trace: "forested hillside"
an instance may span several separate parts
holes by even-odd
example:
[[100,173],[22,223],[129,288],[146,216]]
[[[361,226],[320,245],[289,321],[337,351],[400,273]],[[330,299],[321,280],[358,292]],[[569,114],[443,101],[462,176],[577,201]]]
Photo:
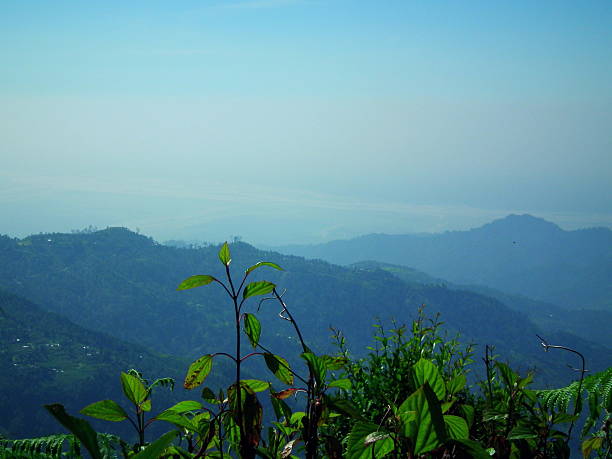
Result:
[[458,284],[473,284],[495,288],[510,293],[523,295],[573,309],[612,309],[612,231],[607,228],[593,228],[566,232],[554,224],[529,215],[511,215],[470,231],[452,231],[439,234],[397,235],[373,234],[353,239],[308,246],[289,246],[274,248],[281,252],[326,260],[333,263],[348,264],[366,260],[372,260],[411,267]]
[[609,325],[612,321],[612,311],[597,309],[567,309],[545,302],[532,299],[522,295],[506,293],[496,289],[480,285],[464,285],[454,284],[443,279],[435,278],[415,269],[403,266],[371,261],[353,263],[352,267],[369,270],[382,269],[411,284],[416,284],[446,286],[455,290],[465,290],[496,299],[512,309],[523,313],[546,333],[569,332],[584,339],[596,342],[612,350],[612,336]]
[[[119,372],[134,368],[142,371],[144,375],[182,378],[187,361],[184,359],[156,354],[137,344],[120,341],[108,335],[85,329],[54,313],[49,312],[21,297],[0,290],[0,433],[13,436],[26,436],[41,435],[63,431],[43,408],[43,404],[62,402],[75,411],[88,404],[94,399],[118,397],[121,391],[119,385]],[[162,395],[161,400],[169,401],[179,395]]]
[[[101,231],[77,234],[43,234],[22,239],[0,238],[0,286],[6,290],[25,297],[53,313],[33,312],[38,307],[23,299],[4,293],[3,341],[7,343],[3,363],[13,377],[47,381],[35,397],[26,389],[20,396],[34,408],[43,403],[66,378],[78,387],[74,393],[61,389],[53,399],[62,399],[75,404],[91,395],[92,386],[83,381],[112,381],[120,371],[135,366],[154,376],[177,376],[177,362],[166,365],[144,348],[188,359],[199,356],[213,348],[218,351],[231,349],[235,340],[226,330],[233,316],[220,288],[182,292],[175,291],[178,283],[192,273],[222,274],[215,262],[217,247],[182,249],[164,246],[144,236],[119,228],[111,228]],[[382,269],[347,268],[287,255],[261,251],[245,243],[234,243],[231,248],[238,263],[231,265],[234,272],[242,272],[245,267],[262,260],[272,260],[283,267],[284,271],[265,272],[265,278],[278,284],[313,349],[329,352],[333,350],[330,327],[341,330],[355,355],[364,354],[377,321],[388,327],[392,320],[399,324],[408,323],[415,318],[422,304],[430,317],[440,313],[449,333],[461,333],[463,342],[475,342],[479,354],[484,344],[495,345],[499,353],[519,368],[536,368],[540,384],[566,383],[575,376],[564,364],[574,363],[569,356],[559,355],[552,359],[541,351],[536,334],[544,333],[525,314],[511,309],[495,298],[446,286],[407,282]],[[298,349],[289,325],[278,317],[278,308],[262,303],[261,319],[268,346],[273,349]],[[585,353],[593,370],[604,369],[609,363],[609,350],[573,335],[548,333],[547,338],[576,346]],[[63,373],[62,362],[69,358],[83,364]],[[3,381],[3,388],[12,387],[11,377]],[[118,344],[110,336],[130,344]],[[261,279],[263,274],[254,273],[254,279]],[[80,326],[103,334],[89,333]],[[59,344],[60,353],[50,345]],[[114,384],[104,384],[112,391]]]
[[[177,286],[195,273],[225,278],[219,247],[179,248],[163,246],[146,237],[119,227],[76,234],[42,234],[22,239],[0,238],[1,325],[3,377],[0,383],[2,405],[4,431],[12,436],[49,433],[49,419],[39,407],[44,403],[61,402],[74,412],[89,403],[106,398],[120,399],[117,374],[135,366],[151,378],[170,376],[181,381],[188,361],[217,352],[231,352],[236,343],[231,330],[235,317],[222,287],[177,291]],[[375,264],[341,267],[324,262],[259,250],[240,241],[231,245],[233,262],[225,261],[238,280],[247,267],[262,261],[273,261],[284,270],[256,270],[249,281],[267,280],[274,282],[313,352],[343,353],[353,360],[372,353],[372,333],[383,343],[403,324],[413,324],[411,347],[434,330],[419,318],[422,312],[434,320],[440,315],[448,339],[460,332],[463,344],[474,343],[474,365],[456,370],[471,383],[486,375],[480,359],[485,355],[485,345],[494,346],[498,359],[509,362],[523,374],[534,369],[537,387],[561,387],[576,379],[576,357],[568,353],[544,353],[537,334],[544,335],[547,343],[575,347],[586,356],[589,371],[596,372],[610,367],[610,350],[569,333],[543,331],[522,312],[511,309],[496,298],[438,283],[428,283],[426,274]],[[279,316],[279,303],[253,300],[243,312],[256,312],[261,324],[261,342],[268,350],[287,356],[288,364],[299,366],[301,348],[290,323]],[[213,377],[206,383],[215,389],[233,384],[227,365],[216,363]],[[244,367],[243,379],[266,370],[264,364],[255,360]],[[353,393],[362,398],[360,409],[368,412],[370,389],[353,387]],[[344,341],[340,350],[333,345],[330,327],[340,331]],[[156,407],[170,404],[172,393],[154,397]],[[34,429],[26,414],[36,413]],[[361,376],[347,373],[357,385]],[[431,358],[435,358],[436,343],[432,341]],[[199,371],[190,366],[194,379]],[[160,357],[159,351],[176,357]],[[105,413],[103,419],[117,415]]]

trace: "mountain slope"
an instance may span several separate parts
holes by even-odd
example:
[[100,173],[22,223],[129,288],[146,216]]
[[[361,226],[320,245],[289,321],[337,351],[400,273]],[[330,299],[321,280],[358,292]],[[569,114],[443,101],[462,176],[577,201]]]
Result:
[[[174,291],[180,281],[193,274],[211,274],[223,278],[223,270],[217,258],[217,247],[182,249],[162,246],[143,236],[117,227],[89,234],[55,234],[32,236],[23,240],[0,238],[0,285],[34,300],[84,326],[160,351],[193,358],[205,353],[231,350],[233,343],[231,331],[232,312],[221,289],[214,285],[183,292]],[[574,376],[565,369],[562,360],[550,359],[542,353],[535,335],[541,330],[524,315],[489,297],[439,286],[410,285],[382,270],[367,271],[337,266],[327,263],[262,251],[243,243],[232,244],[232,269],[236,273],[261,260],[271,260],[286,268],[284,272],[257,270],[252,280],[266,278],[287,290],[285,298],[311,347],[320,351],[333,351],[327,329],[331,326],[342,329],[355,353],[364,352],[371,341],[372,325],[378,317],[387,323],[393,317],[400,323],[410,323],[423,303],[431,316],[440,311],[449,331],[462,333],[464,342],[496,345],[500,354],[525,368],[536,366],[546,372],[541,376],[556,383]],[[278,307],[265,303],[261,307],[262,342],[288,357],[299,355],[291,325],[278,318]],[[608,352],[594,346],[592,360],[594,368],[609,365]],[[258,304],[254,300],[247,310],[255,310]]]
[[474,285],[464,285],[454,284],[439,278],[435,278],[415,269],[398,265],[371,261],[366,261],[352,264],[354,268],[367,270],[382,269],[410,284],[439,285],[447,286],[455,290],[466,290],[495,299],[507,306],[524,314],[532,321],[541,328],[544,333],[551,333],[568,332],[584,339],[595,342],[612,349],[612,336],[609,329],[609,325],[612,321],[612,311],[596,309],[582,309],[570,310],[548,303],[536,300],[520,295],[509,294],[489,287]]
[[280,252],[321,259],[334,263],[347,264],[369,260],[409,266],[455,283],[484,285],[511,293],[518,294],[570,308],[606,309],[612,312],[612,230],[605,228],[595,228],[573,231],[564,231],[552,223],[527,215],[512,215],[475,229],[423,235],[395,235],[373,234],[353,239],[309,246],[288,246],[276,248]]
[[[79,327],[58,315],[44,310],[26,299],[0,290],[0,431],[11,436],[30,436],[62,431],[62,427],[47,414],[41,405],[56,402],[65,404],[73,412],[96,400],[111,398],[123,402],[119,382],[119,373],[135,367],[147,377],[168,377],[180,378],[184,373],[187,362],[171,357],[157,355],[140,346],[119,341],[112,337]],[[169,400],[167,393],[160,400]]]

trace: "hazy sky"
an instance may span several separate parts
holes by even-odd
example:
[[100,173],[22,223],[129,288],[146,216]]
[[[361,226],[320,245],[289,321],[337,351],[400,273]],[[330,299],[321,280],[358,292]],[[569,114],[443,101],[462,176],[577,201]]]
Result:
[[20,237],[32,232],[63,231],[88,226],[126,225],[162,240],[174,237],[219,241],[236,234],[256,243],[312,242],[372,232],[436,231],[473,227],[511,212],[529,212],[570,228],[598,225],[612,226],[612,3],[608,1],[375,1],[311,0],[181,1],[49,1],[1,0],[0,11],[0,232]]

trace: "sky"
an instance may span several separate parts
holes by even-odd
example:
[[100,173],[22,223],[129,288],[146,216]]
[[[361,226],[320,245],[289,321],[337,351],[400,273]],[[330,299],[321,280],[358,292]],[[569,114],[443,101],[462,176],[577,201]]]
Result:
[[612,1],[383,1],[349,0],[72,1],[0,0],[0,233],[21,238],[31,233],[65,231],[87,227],[125,226],[161,240],[184,239],[218,242],[236,235],[256,244],[275,245],[323,241],[374,232],[396,233],[433,232],[474,227],[511,213],[532,213],[569,229],[612,225]]

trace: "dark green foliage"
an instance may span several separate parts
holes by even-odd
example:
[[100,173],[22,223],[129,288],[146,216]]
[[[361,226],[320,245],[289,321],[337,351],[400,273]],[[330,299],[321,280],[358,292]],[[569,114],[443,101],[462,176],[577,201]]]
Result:
[[[533,374],[524,375],[496,359],[485,347],[486,378],[478,392],[468,384],[474,346],[462,347],[456,339],[448,339],[437,314],[429,320],[421,307],[409,326],[394,324],[387,332],[384,319],[378,325],[374,345],[364,357],[349,353],[344,335],[337,332],[338,355],[322,355],[306,342],[286,298],[277,292],[277,283],[307,279],[308,288],[300,287],[296,302],[310,295],[309,301],[316,301],[321,291],[355,298],[350,309],[331,308],[344,325],[369,314],[359,307],[374,296],[383,302],[385,312],[400,311],[425,299],[435,311],[452,299],[457,309],[448,311],[456,327],[461,328],[468,320],[479,320],[480,336],[489,341],[500,341],[499,329],[493,326],[508,317],[508,309],[484,297],[439,286],[413,286],[379,270],[367,271],[344,270],[324,264],[306,264],[294,258],[287,258],[286,272],[273,262],[255,262],[247,256],[259,253],[246,245],[229,246],[226,242],[218,249],[217,257],[223,267],[224,275],[198,275],[176,282],[185,297],[196,294],[192,288],[210,286],[225,296],[230,314],[223,315],[234,335],[233,349],[209,350],[206,343],[197,346],[200,357],[188,368],[184,386],[189,389],[208,383],[222,366],[212,362],[228,362],[234,372],[217,391],[206,387],[201,391],[202,402],[190,400],[164,405],[170,408],[152,413],[152,389],[157,386],[174,388],[173,378],[163,378],[148,382],[136,369],[120,373],[119,384],[125,400],[119,403],[109,397],[85,406],[80,413],[115,424],[130,422],[139,439],[128,443],[118,438],[98,433],[87,421],[70,415],[61,404],[47,405],[48,411],[75,436],[0,442],[0,454],[11,454],[16,447],[31,448],[23,454],[77,454],[86,449],[92,458],[116,456],[143,458],[170,457],[192,458],[197,457],[287,458],[301,453],[308,459],[326,456],[331,458],[410,457],[569,457],[569,438],[581,408],[581,392],[586,392],[590,413],[582,430],[583,453],[604,456],[610,451],[610,370],[553,392],[532,391]],[[528,348],[518,337],[537,330],[525,320],[506,340],[507,349]],[[209,324],[189,323],[194,337],[180,337],[194,343],[208,336]],[[274,268],[276,277],[247,283],[247,278],[260,267]],[[173,426],[171,432],[145,439],[145,430],[154,423]],[[264,379],[246,379],[246,362],[262,364],[250,370],[260,372],[267,366]],[[236,266],[231,257],[234,248],[244,250],[248,263]],[[244,272],[240,283],[235,283],[229,265]],[[282,347],[284,353],[296,349],[293,358],[280,357],[274,349]],[[565,413],[571,401],[567,391],[575,390],[573,414]],[[283,384],[278,391],[267,378],[276,377]],[[279,324],[279,318],[289,323],[290,336]],[[241,344],[248,342],[254,348],[245,353]],[[3,321],[14,312],[3,307]],[[313,320],[313,309],[300,317]],[[291,266],[300,266],[301,272],[291,273]],[[247,300],[255,303],[247,313]],[[569,348],[545,344],[546,348]],[[209,311],[196,317],[210,317]],[[35,320],[18,324],[31,325]],[[298,346],[287,346],[292,340]],[[271,407],[265,404],[269,395]]]
[[[44,310],[24,299],[0,290],[0,304],[7,316],[0,316],[0,426],[12,436],[23,437],[60,432],[60,428],[42,408],[43,404],[55,401],[63,401],[72,411],[100,399],[119,399],[122,390],[116,383],[118,373],[129,368],[137,367],[149,374],[170,374],[179,378],[184,371],[187,360],[160,355],[136,344],[129,344],[107,335],[86,330],[55,314]],[[120,428],[118,433],[124,434],[128,432]],[[173,397],[167,395],[168,403]]]

